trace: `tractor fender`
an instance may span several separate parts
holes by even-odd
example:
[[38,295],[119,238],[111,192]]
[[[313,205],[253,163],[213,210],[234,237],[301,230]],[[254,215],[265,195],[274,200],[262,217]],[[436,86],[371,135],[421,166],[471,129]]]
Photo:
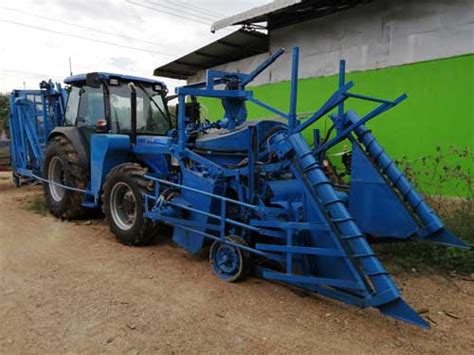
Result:
[[166,175],[169,173],[170,159],[168,155],[162,154],[158,154],[154,155],[139,155],[135,157],[138,163],[142,166],[148,169],[148,172]]
[[55,127],[51,132],[48,137],[48,144],[54,137],[61,136],[65,136],[71,143],[77,152],[79,160],[79,165],[89,168],[89,150],[85,141],[85,140],[77,127]]

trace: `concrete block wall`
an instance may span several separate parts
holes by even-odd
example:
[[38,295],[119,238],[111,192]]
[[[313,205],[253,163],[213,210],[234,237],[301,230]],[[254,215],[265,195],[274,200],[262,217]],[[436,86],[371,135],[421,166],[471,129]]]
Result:
[[[347,59],[349,71],[373,69],[448,57],[464,54],[474,53],[474,0],[379,0],[346,11],[325,17],[304,22],[270,32],[270,42],[271,52],[283,46],[289,52],[252,85],[258,85],[288,80],[290,70],[290,48],[295,45],[300,45],[300,78],[307,78],[331,75],[337,72],[339,59]],[[216,67],[219,70],[239,70],[247,73],[268,55],[263,54]],[[204,70],[189,81],[202,80],[205,74]]]

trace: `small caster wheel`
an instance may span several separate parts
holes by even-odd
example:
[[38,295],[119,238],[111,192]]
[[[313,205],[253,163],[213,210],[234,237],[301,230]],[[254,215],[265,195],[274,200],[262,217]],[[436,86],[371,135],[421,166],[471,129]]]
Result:
[[[248,274],[250,269],[251,259],[250,255],[247,251],[229,244],[223,243],[219,241],[215,241],[212,245],[210,251],[210,257],[211,268],[214,274],[220,279],[226,282],[235,282],[240,280]],[[225,240],[241,245],[248,246],[243,238],[236,236],[228,236]]]

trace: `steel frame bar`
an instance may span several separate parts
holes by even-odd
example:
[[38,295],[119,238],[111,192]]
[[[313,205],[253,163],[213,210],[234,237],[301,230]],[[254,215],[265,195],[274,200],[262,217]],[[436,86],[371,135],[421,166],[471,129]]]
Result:
[[200,190],[187,186],[158,178],[147,174],[145,178],[167,185],[178,188],[183,189],[204,195],[210,197],[216,198],[248,208],[261,211],[262,207],[256,205],[248,204],[248,203],[232,199],[222,196],[218,195],[208,192]]
[[332,110],[337,106],[344,102],[348,98],[344,94],[348,90],[354,86],[353,82],[349,82],[337,90],[326,102],[326,103],[311,116],[307,119],[300,125],[294,130],[294,133],[298,133],[302,131],[319,120],[322,117],[328,113]]
[[290,135],[293,131],[298,124],[297,115],[297,103],[298,83],[299,47],[293,47],[292,54],[292,59],[291,82],[290,105],[288,116],[288,129]]
[[394,107],[407,98],[405,93],[392,102],[382,104],[367,114],[357,122],[353,123],[348,127],[344,129],[340,132],[332,139],[328,141],[322,145],[314,149],[314,153],[317,154],[328,149],[333,146],[337,144],[348,137],[349,134],[360,126],[384,112]]
[[289,115],[273,107],[268,104],[257,99],[253,97],[250,97],[247,99],[257,105],[262,107],[273,113],[286,119],[289,120]]
[[285,50],[281,48],[276,51],[266,60],[262,63],[254,70],[250,73],[249,72],[248,77],[241,82],[241,86],[244,87],[250,83],[252,81],[267,68],[277,60],[280,56],[284,54]]

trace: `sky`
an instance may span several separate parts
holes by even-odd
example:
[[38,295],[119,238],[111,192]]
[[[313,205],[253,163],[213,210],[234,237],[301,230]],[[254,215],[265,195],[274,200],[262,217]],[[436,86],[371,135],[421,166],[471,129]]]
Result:
[[[270,0],[67,0],[0,0],[0,92],[8,92],[16,88],[37,89],[39,81],[50,78],[61,83],[69,74],[69,58],[71,58],[72,68],[74,74],[98,71],[121,73],[147,77],[151,77],[154,69],[230,33],[232,29],[219,30],[215,35],[210,32],[210,24],[214,21],[269,2]],[[177,80],[163,79],[171,89],[184,83]]]

